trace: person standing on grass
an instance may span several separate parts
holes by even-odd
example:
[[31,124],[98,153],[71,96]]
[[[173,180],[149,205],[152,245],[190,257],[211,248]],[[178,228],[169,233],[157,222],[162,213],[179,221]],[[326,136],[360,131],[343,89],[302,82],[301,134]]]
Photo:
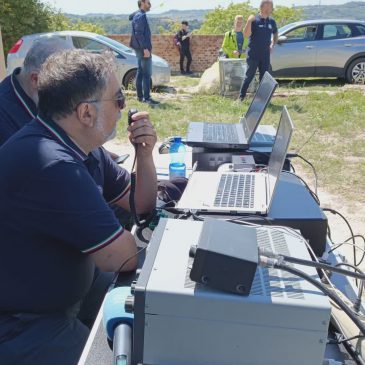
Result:
[[[180,68],[181,74],[192,74],[190,67],[192,62],[192,58],[190,50],[190,39],[192,34],[193,33],[188,31],[189,25],[187,21],[182,21],[181,26],[181,30],[177,33],[176,37],[178,41],[179,48],[180,54]],[[184,69],[184,62],[186,56],[187,60],[186,71]]]
[[227,32],[225,34],[222,46],[222,50],[227,58],[245,58],[245,53],[244,44],[245,39],[243,33],[244,19],[242,15],[236,15],[234,22],[234,29]]
[[152,106],[160,103],[151,98],[150,92],[151,88],[152,62],[152,47],[151,32],[146,14],[151,8],[151,2],[148,0],[138,0],[138,4],[139,10],[130,15],[129,19],[132,23],[132,31],[130,45],[135,51],[138,61],[138,67],[136,81],[137,97],[140,102],[146,103]]
[[265,72],[270,70],[270,55],[274,48],[278,40],[278,31],[276,23],[274,19],[270,17],[273,11],[273,4],[272,0],[262,0],[260,6],[260,12],[256,15],[251,15],[248,19],[244,31],[244,37],[249,39],[247,54],[247,70],[240,92],[239,100],[243,101],[246,96],[248,88],[256,73],[257,69],[259,69],[260,77],[260,82]]

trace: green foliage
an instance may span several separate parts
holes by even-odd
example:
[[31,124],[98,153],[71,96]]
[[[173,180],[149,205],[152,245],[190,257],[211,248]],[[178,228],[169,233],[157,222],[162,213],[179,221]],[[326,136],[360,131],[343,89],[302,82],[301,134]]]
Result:
[[158,27],[158,33],[161,34],[176,34],[181,28],[181,23],[177,21],[172,20],[168,20],[165,26],[162,25]]
[[23,35],[48,31],[49,17],[52,12],[49,6],[42,3],[38,0],[2,0],[0,3],[0,24],[1,26],[5,55],[8,51],[17,40]]
[[100,34],[105,34],[105,31],[102,26],[89,22],[85,22],[80,19],[73,21],[60,11],[57,11],[50,15],[49,22],[49,31],[73,30],[77,30],[97,33]]
[[[247,19],[251,14],[255,14],[258,10],[251,6],[249,2],[244,2],[236,4],[231,4],[226,8],[219,6],[206,14],[203,24],[198,33],[203,34],[222,34],[233,28],[234,19],[236,15],[243,15],[244,19]],[[303,10],[299,8],[282,6],[276,6],[273,15],[279,27],[286,24],[302,19],[303,15]]]
[[233,28],[234,19],[236,15],[243,15],[244,19],[247,19],[249,15],[253,13],[253,9],[248,2],[246,2],[235,4],[230,4],[226,9],[221,6],[216,7],[215,9],[206,14],[205,19],[202,26],[198,32],[200,34],[223,34]]
[[0,22],[2,33],[5,55],[16,41],[24,35],[59,30],[76,30],[89,31],[103,34],[105,31],[100,25],[84,22],[80,20],[72,21],[61,12],[56,10],[50,6],[41,2],[40,0],[0,0]]
[[273,13],[273,17],[276,21],[278,27],[281,27],[287,24],[298,21],[303,19],[304,13],[303,8],[299,8],[282,6],[276,6]]

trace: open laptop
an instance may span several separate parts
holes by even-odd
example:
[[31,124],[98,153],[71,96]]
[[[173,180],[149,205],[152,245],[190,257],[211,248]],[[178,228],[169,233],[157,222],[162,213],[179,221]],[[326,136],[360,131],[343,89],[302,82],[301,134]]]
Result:
[[231,172],[194,172],[191,176],[181,199],[177,205],[177,208],[185,210],[194,210],[221,213],[231,213],[242,214],[246,213],[257,214],[267,214],[269,210],[284,163],[294,127],[291,119],[286,107],[284,106],[282,112],[277,133],[268,164],[267,171],[249,173]]
[[271,147],[274,141],[276,132],[273,126],[258,126],[278,84],[274,78],[267,72],[266,72],[245,115],[241,117],[239,123],[220,123],[198,122],[191,122],[189,125],[186,139],[186,143],[190,146],[195,146],[209,148],[229,149],[236,148],[249,148],[249,146],[262,147]]

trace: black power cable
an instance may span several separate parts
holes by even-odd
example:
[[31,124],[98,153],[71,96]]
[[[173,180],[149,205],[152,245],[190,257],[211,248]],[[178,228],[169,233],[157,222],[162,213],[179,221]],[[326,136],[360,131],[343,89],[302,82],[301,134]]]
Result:
[[320,262],[305,260],[294,257],[283,255],[274,254],[271,252],[267,252],[264,250],[260,250],[261,255],[269,257],[273,257],[279,260],[283,260],[287,262],[294,263],[299,265],[312,267],[320,269],[326,270],[347,276],[355,278],[362,280],[365,280],[365,275],[359,270],[355,272],[348,270],[343,269],[327,264]]
[[358,267],[359,263],[356,263],[356,242],[354,236],[353,230],[350,224],[346,218],[339,212],[334,209],[330,208],[322,208],[323,211],[327,211],[335,215],[339,215],[345,222],[348,228],[349,228],[350,234],[351,234],[350,239],[352,239],[353,245],[353,251],[354,265]]
[[347,315],[353,322],[363,335],[365,336],[365,325],[358,317],[341,299],[336,293],[330,290],[323,284],[314,278],[301,271],[289,266],[284,263],[277,262],[273,266],[278,269],[286,271],[302,278],[306,280],[316,287],[320,290],[336,303]]
[[135,257],[137,256],[147,248],[147,245],[139,250],[134,254],[125,259],[120,266],[117,271],[115,271],[113,278],[111,282],[113,283],[111,284],[115,284],[115,281],[123,269],[125,265]]
[[315,168],[313,164],[305,158],[297,153],[294,157],[298,157],[310,166],[313,172],[314,176],[314,180],[315,192],[316,196],[318,196],[318,176]]

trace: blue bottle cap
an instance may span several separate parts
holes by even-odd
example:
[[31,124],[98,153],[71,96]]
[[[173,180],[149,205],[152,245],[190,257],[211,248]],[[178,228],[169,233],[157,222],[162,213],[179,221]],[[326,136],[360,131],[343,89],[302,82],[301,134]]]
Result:
[[175,136],[174,139],[174,143],[181,143],[182,139],[180,136]]

